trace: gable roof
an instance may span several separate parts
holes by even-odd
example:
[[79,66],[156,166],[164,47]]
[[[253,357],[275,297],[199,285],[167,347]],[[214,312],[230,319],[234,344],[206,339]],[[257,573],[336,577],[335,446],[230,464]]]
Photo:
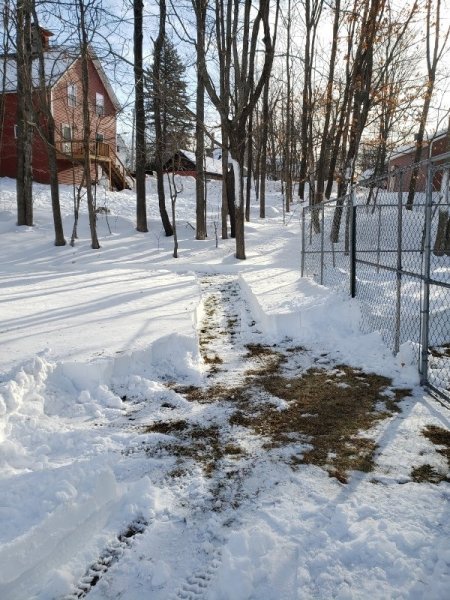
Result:
[[[54,47],[44,52],[44,65],[46,81],[46,85],[52,87],[56,84],[63,75],[67,72],[80,56],[79,50],[72,48]],[[0,86],[2,86],[4,81],[4,90],[0,89],[0,93],[13,93],[17,91],[17,63],[15,54],[0,58]],[[120,110],[121,106],[114,92],[103,68],[94,50],[90,47],[89,51],[92,61],[101,80],[116,110]],[[39,61],[35,57],[32,62],[32,77],[33,87],[39,87]]]
[[[392,160],[401,156],[410,154],[415,151],[416,146],[414,142],[409,144],[397,147],[393,149],[388,160]],[[447,129],[438,131],[431,135],[425,135],[424,145],[432,144],[447,135],[448,131]]]
[[[205,172],[213,174],[222,175],[222,164],[221,160],[213,159],[215,158],[205,157],[204,161]],[[194,152],[183,150],[179,150],[179,153],[183,155],[195,165],[196,163],[196,157]]]

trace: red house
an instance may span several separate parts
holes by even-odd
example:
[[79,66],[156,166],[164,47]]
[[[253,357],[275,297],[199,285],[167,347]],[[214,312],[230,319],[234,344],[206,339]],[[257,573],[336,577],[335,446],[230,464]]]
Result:
[[[164,172],[171,172],[174,170],[175,174],[186,176],[197,177],[196,162],[196,157],[194,152],[183,150],[178,150],[169,158],[164,162],[163,167]],[[209,157],[205,157],[204,162],[204,170],[206,178],[218,180],[222,180],[222,161]]]
[[[399,191],[399,178],[395,175],[400,169],[404,169],[402,180],[402,191],[407,191],[409,188],[412,170],[407,168],[414,164],[415,144],[395,149],[389,158],[390,188],[393,191]],[[446,153],[450,147],[450,141],[447,130],[436,133],[431,139],[424,141],[422,152],[422,162],[429,158],[435,158]],[[427,165],[422,163],[419,168],[419,172],[416,185],[416,191],[421,192],[425,191],[427,175]],[[434,177],[433,186],[434,190],[439,189],[442,175],[441,172],[437,172]]]
[[[56,126],[56,142],[59,183],[80,185],[82,182],[83,138],[82,90],[81,79],[81,60],[79,54],[67,48],[52,47],[48,39],[54,34],[39,27],[44,51],[46,82],[51,94],[51,108]],[[120,106],[116,96],[100,63],[94,52],[90,50],[89,69],[89,96],[91,131],[90,152],[92,164],[91,171],[92,180],[97,181],[103,173],[109,180],[111,188],[120,189],[130,186],[129,174],[117,155],[116,148],[116,116]],[[17,171],[17,92],[16,59],[14,55],[0,57],[0,104],[4,112],[0,117],[4,125],[0,131],[0,175],[15,178]],[[34,180],[41,183],[50,183],[47,153],[45,143],[36,130],[33,139],[32,163]],[[38,62],[36,57],[32,65],[33,84],[38,88]],[[38,101],[38,94],[36,89],[34,100]]]

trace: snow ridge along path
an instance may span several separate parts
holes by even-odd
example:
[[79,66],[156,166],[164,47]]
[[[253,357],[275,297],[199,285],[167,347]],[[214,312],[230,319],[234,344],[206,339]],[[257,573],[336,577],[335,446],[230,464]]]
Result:
[[[135,600],[147,597],[157,600],[228,600],[316,598],[345,597],[351,577],[361,589],[350,597],[384,598],[393,585],[399,597],[414,597],[413,586],[427,585],[408,580],[411,564],[417,567],[420,561],[409,561],[404,550],[412,543],[433,558],[433,546],[394,528],[359,528],[359,523],[393,513],[403,510],[409,500],[402,494],[396,496],[401,508],[392,505],[391,491],[382,492],[380,506],[368,509],[367,499],[376,487],[377,475],[371,462],[376,449],[370,438],[392,422],[395,411],[408,391],[391,387],[388,379],[345,368],[325,352],[311,352],[287,339],[274,346],[265,340],[241,294],[237,277],[225,275],[202,276],[202,316],[199,323],[199,344],[208,372],[204,386],[191,386],[168,380],[158,390],[157,406],[136,393],[136,386],[116,388],[130,406],[127,419],[137,435],[124,451],[123,477],[150,477],[157,497],[150,514],[152,521],[90,591],[89,599],[125,598]],[[333,402],[333,394],[355,388],[357,394],[372,394],[383,416],[373,423],[361,446],[353,446],[353,454],[360,452],[367,473],[346,473],[339,456],[325,456],[322,469],[320,453],[307,455],[315,441],[291,425],[293,401],[289,395],[299,375],[306,390],[311,377],[320,385],[323,377],[328,383],[328,403]],[[296,407],[305,423],[313,422],[316,416],[306,407]],[[280,378],[279,396],[272,394],[269,385]],[[421,582],[432,576],[433,569],[426,568]],[[419,527],[415,517],[411,515],[413,532]],[[330,551],[333,559],[330,565],[323,562]],[[396,584],[391,581],[394,570],[399,577]],[[287,390],[288,399],[283,399],[282,387]],[[344,486],[337,478],[348,481]],[[336,455],[344,450],[336,447]]]

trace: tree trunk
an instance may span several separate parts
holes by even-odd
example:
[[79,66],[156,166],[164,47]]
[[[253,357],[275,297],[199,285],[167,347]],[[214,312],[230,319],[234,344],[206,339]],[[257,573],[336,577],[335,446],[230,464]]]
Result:
[[173,236],[173,229],[166,209],[164,187],[163,160],[165,145],[162,126],[161,107],[162,100],[161,95],[160,66],[165,36],[166,4],[165,0],[159,0],[160,9],[159,20],[159,33],[154,45],[153,78],[154,99],[153,99],[156,152],[155,160],[156,166],[158,196],[160,215],[166,236]]
[[17,46],[17,95],[18,99],[17,122],[17,179],[16,183],[17,195],[17,225],[33,226],[32,176],[32,155],[33,133],[31,124],[33,120],[32,113],[32,88],[31,65],[32,58],[31,39],[31,0],[19,0],[17,6],[17,30],[16,34]]
[[[235,222],[236,258],[239,259],[245,260],[246,257],[245,252],[244,219],[245,215],[244,206],[244,189],[242,173],[244,159],[242,155],[239,155],[240,161],[235,159],[231,158],[232,166],[230,173],[230,178],[233,177],[233,185],[235,201],[234,203],[235,213]],[[230,154],[233,156],[233,149]]]
[[250,114],[249,120],[247,142],[247,168],[246,185],[245,208],[245,219],[248,223],[250,220],[251,191],[252,185],[252,173],[253,151],[253,113]]
[[206,16],[207,0],[194,0],[193,3],[196,14],[197,32],[197,40],[196,44],[197,56],[197,79],[196,102],[196,171],[197,175],[196,180],[196,239],[203,240],[207,238],[206,215],[205,180],[204,164],[205,146],[204,134],[205,104],[205,87],[201,75],[199,65],[204,59],[205,45],[205,36]]
[[136,129],[135,142],[135,169],[136,191],[136,229],[140,232],[148,232],[146,205],[146,186],[145,181],[146,177],[145,170],[146,159],[145,136],[145,116],[144,93],[143,47],[143,0],[133,0],[134,22],[134,72],[135,94],[135,125]]
[[83,137],[82,143],[83,147],[83,168],[85,181],[91,239],[91,245],[92,249],[99,249],[100,245],[97,237],[96,224],[95,202],[93,193],[91,175],[90,141],[91,129],[89,98],[89,50],[88,33],[86,23],[86,7],[83,0],[78,0],[79,18],[81,46],[81,72],[82,94]]
[[[47,88],[45,76],[45,64],[44,51],[41,36],[36,34],[36,39],[38,55],[39,69],[40,100],[35,121],[38,123],[39,132],[46,145],[50,177],[50,184],[52,204],[52,209],[55,237],[55,246],[63,246],[67,243],[64,237],[60,205],[58,174],[57,159],[55,143],[55,123],[52,112],[51,105],[50,92]],[[32,2],[32,8],[34,27],[39,28],[39,23],[34,0]],[[44,124],[42,127],[42,120],[39,111],[42,111]]]
[[259,197],[260,209],[260,218],[265,218],[266,183],[267,175],[267,147],[268,139],[269,117],[269,79],[264,86],[263,95],[262,118],[261,152],[260,171],[260,193]]
[[286,212],[290,212],[290,208],[292,201],[292,175],[291,146],[292,142],[291,109],[292,104],[291,75],[291,58],[290,54],[291,50],[291,0],[288,0],[287,9],[287,18],[286,37],[287,41],[286,56],[286,120],[285,141],[284,164],[286,186],[285,203],[285,208]]
[[[230,219],[230,236],[232,239],[236,238],[236,204],[237,206],[236,197],[236,188],[235,181],[236,183],[235,173],[233,165],[227,170],[225,183],[226,199],[226,212]],[[227,157],[229,154],[227,151]]]
[[326,96],[325,119],[322,133],[319,157],[317,163],[317,181],[314,202],[316,204],[323,202],[324,196],[324,189],[326,174],[326,166],[329,159],[330,147],[330,125],[333,102],[333,93],[334,75],[336,59],[338,38],[340,15],[340,0],[335,0],[332,44],[330,62],[327,85]]

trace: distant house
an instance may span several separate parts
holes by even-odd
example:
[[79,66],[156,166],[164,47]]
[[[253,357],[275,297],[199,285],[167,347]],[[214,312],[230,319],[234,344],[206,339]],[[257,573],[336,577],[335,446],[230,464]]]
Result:
[[118,147],[116,148],[117,154],[122,163],[124,164],[127,169],[131,169],[131,152],[130,147],[127,143],[122,135],[118,133],[116,142]]
[[[402,191],[408,191],[410,182],[412,170],[407,168],[414,164],[415,144],[410,144],[398,148],[393,151],[389,159],[390,189],[393,191],[399,191],[400,179],[397,174],[400,169],[405,169],[402,176],[401,181]],[[430,140],[424,141],[422,153],[422,160],[433,157],[438,157],[450,150],[450,142],[447,130],[436,133]],[[421,192],[425,191],[427,170],[426,163],[419,166],[419,172],[416,187],[416,191]],[[433,183],[434,189],[439,189],[441,173],[437,172]]]
[[[40,35],[44,52],[46,84],[51,89],[51,109],[56,125],[56,139],[58,178],[60,183],[81,185],[83,178],[82,162],[84,154],[82,139],[83,125],[81,71],[81,60],[78,52],[66,48],[52,47],[49,42],[52,32],[36,27],[33,35]],[[130,181],[125,167],[116,152],[116,116],[120,106],[117,98],[102,67],[93,50],[90,50],[88,69],[89,73],[89,95],[91,130],[92,134],[89,146],[92,163],[91,176],[94,182],[103,175],[109,180],[110,187],[121,189],[130,186]],[[0,175],[15,178],[17,171],[17,67],[15,54],[0,57],[0,84],[0,98],[4,107],[3,126],[0,131]],[[33,179],[41,183],[50,183],[46,145],[36,131],[33,137],[32,161]],[[38,103],[38,61],[36,56],[32,62],[32,77],[35,91],[33,101]]]
[[[184,150],[178,150],[168,159],[163,163],[163,170],[166,172],[174,172],[179,175],[196,177],[197,174],[195,153]],[[222,180],[222,161],[209,157],[205,157],[204,167],[206,177],[211,179]]]

